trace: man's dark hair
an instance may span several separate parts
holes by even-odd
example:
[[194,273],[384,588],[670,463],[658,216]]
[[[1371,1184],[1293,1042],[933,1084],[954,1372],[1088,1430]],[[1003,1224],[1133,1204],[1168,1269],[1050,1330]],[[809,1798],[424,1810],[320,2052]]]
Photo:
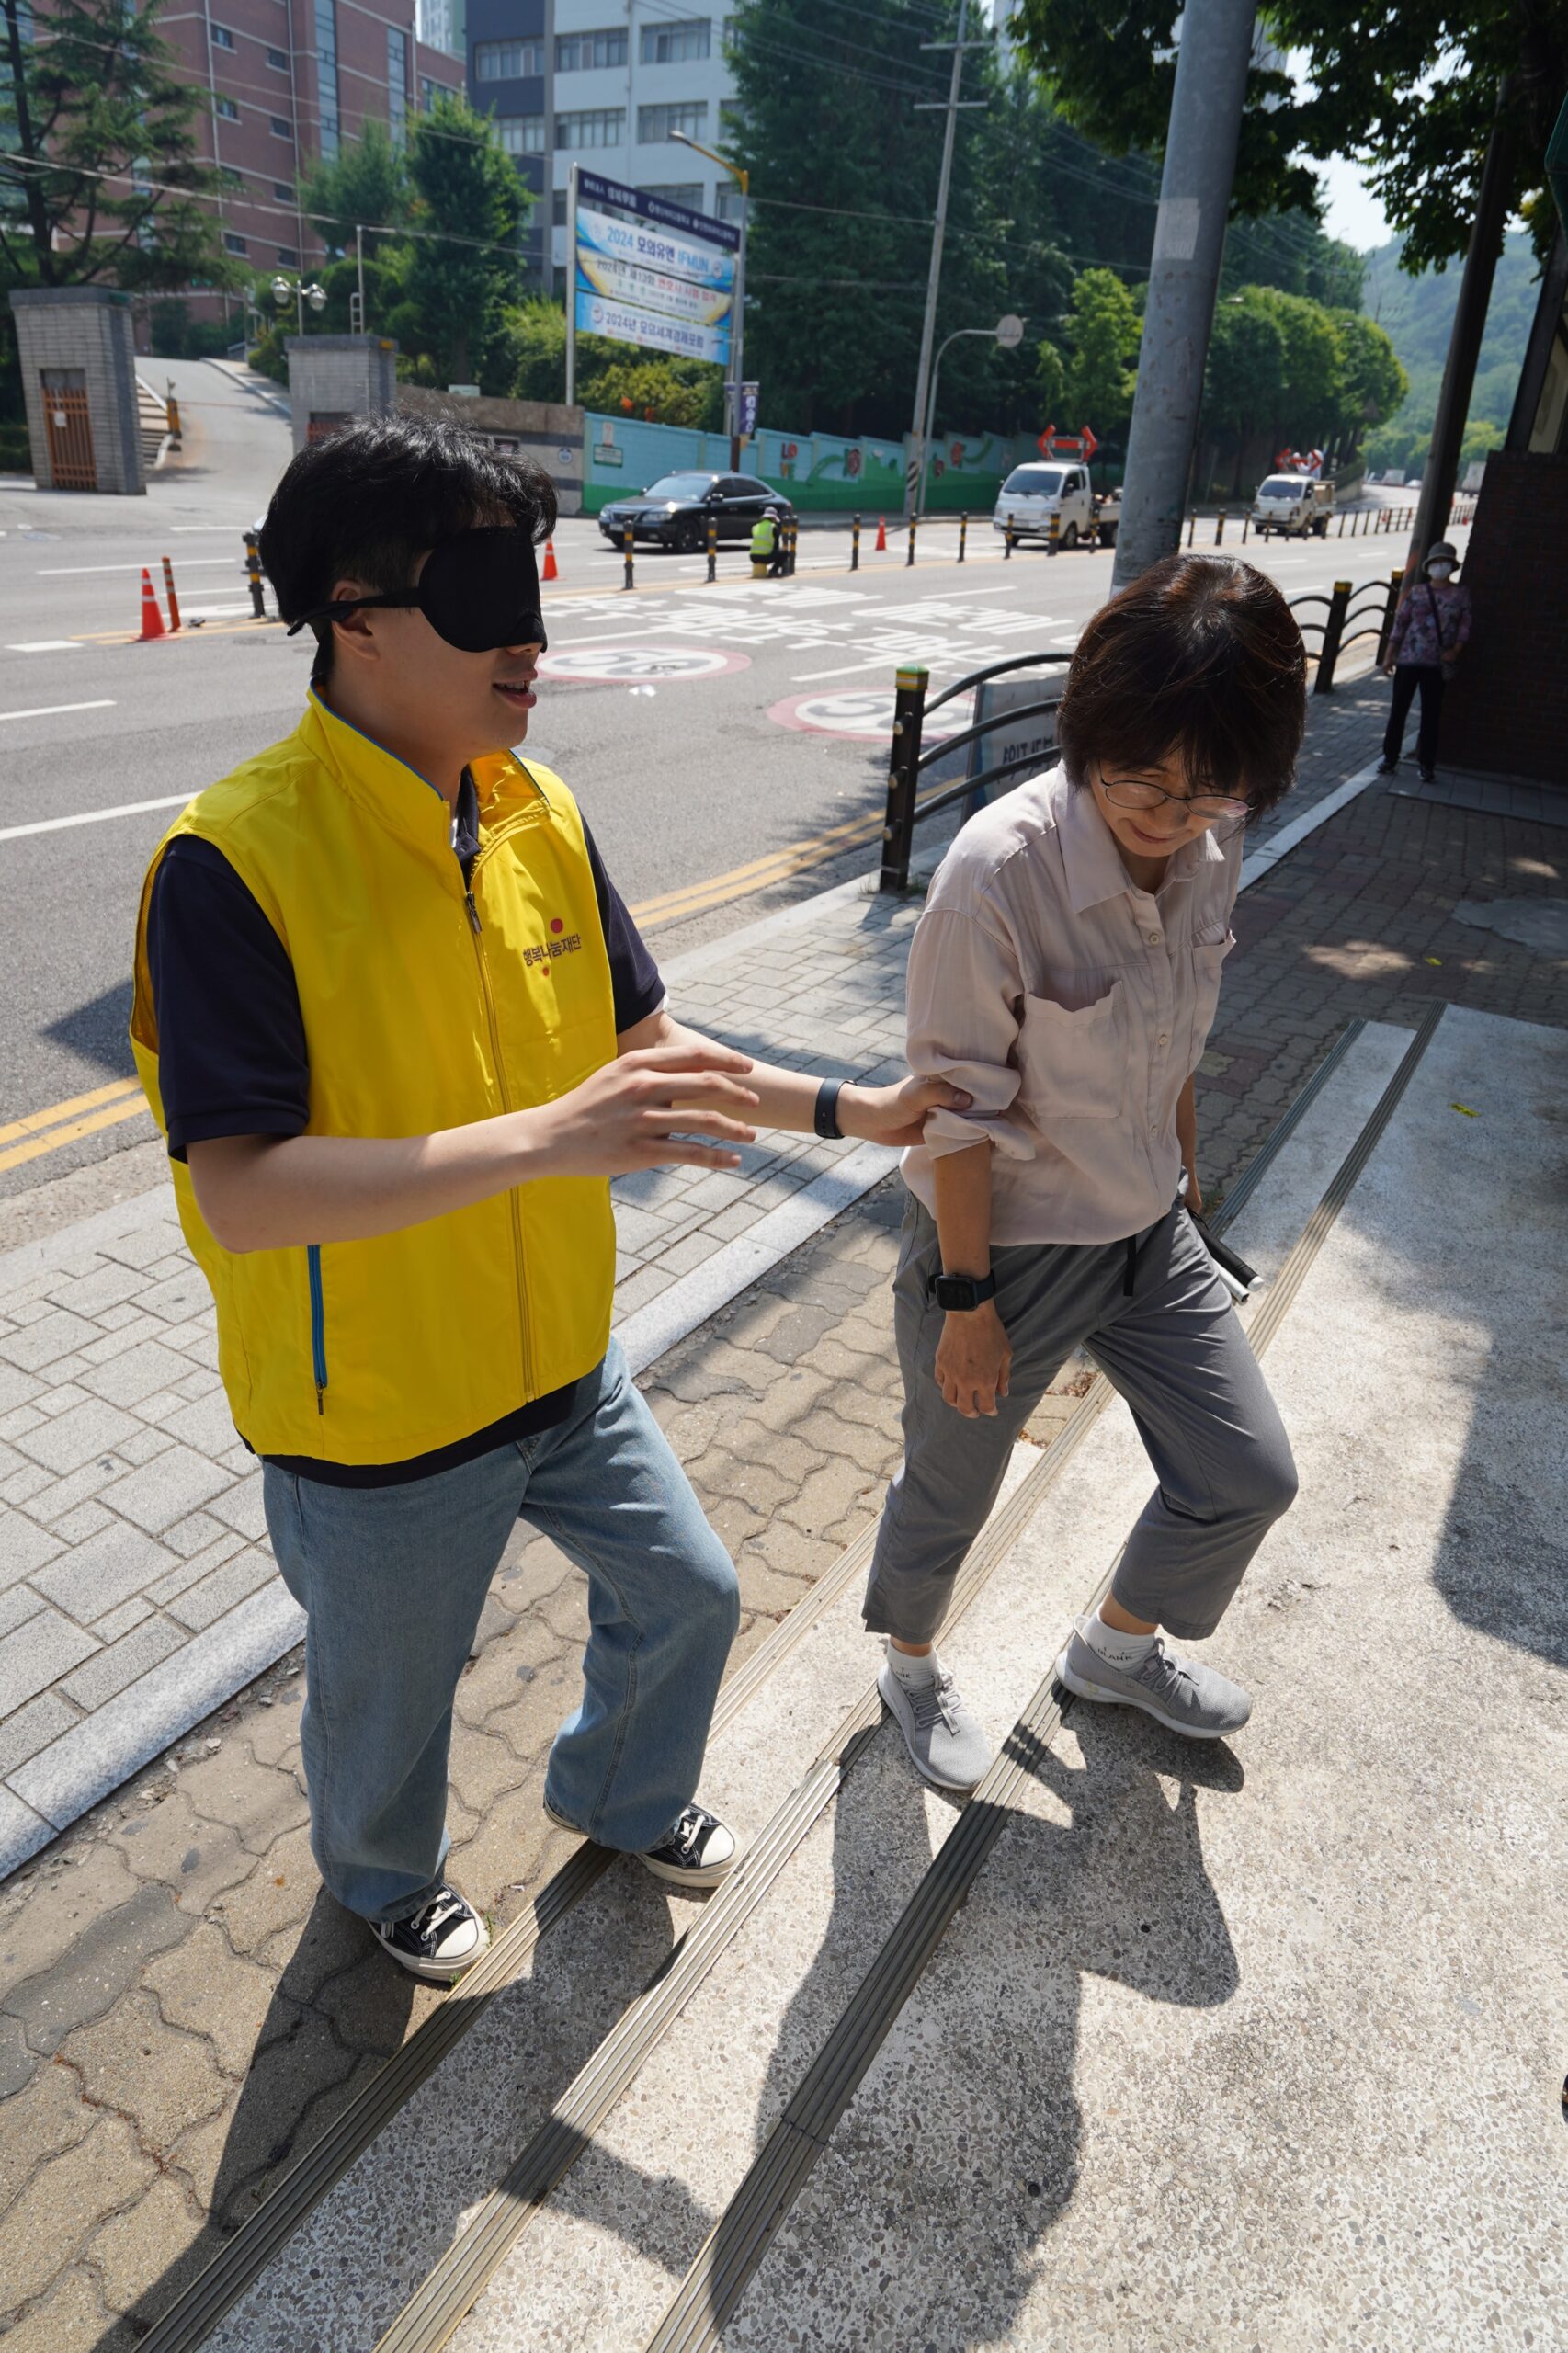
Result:
[[1190,790],[1245,796],[1255,817],[1275,805],[1290,788],[1305,724],[1305,649],[1295,620],[1275,583],[1244,561],[1176,553],[1157,563],[1104,606],[1087,624],[1073,657],[1059,718],[1059,742],[1074,782],[1085,782],[1089,762],[1142,770],[1178,754]]
[[[373,593],[390,595],[411,585],[415,561],[439,540],[471,527],[511,521],[538,543],[552,534],[558,510],[554,485],[541,469],[528,462],[500,459],[473,434],[448,421],[404,414],[360,421],[296,454],[273,494],[260,535],[260,556],[286,622],[329,602],[338,579],[358,579]],[[333,640],[330,621],[312,624],[318,641],[315,676],[329,675]]]

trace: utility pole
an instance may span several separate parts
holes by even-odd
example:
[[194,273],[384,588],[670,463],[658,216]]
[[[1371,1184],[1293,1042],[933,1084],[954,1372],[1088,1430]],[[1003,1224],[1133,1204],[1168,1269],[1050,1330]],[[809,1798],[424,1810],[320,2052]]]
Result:
[[1423,482],[1405,563],[1404,579],[1413,585],[1419,579],[1426,550],[1446,534],[1462,440],[1506,217],[1516,135],[1513,76],[1503,76],[1485,158]]
[[1253,42],[1256,0],[1187,0],[1182,19],[1112,582],[1119,589],[1178,546],[1198,429],[1205,369]]
[[983,100],[962,102],[960,97],[964,52],[968,45],[964,39],[968,0],[960,0],[955,41],[922,43],[923,50],[953,49],[949,98],[944,102],[917,102],[915,110],[944,111],[946,122],[912,426],[913,449],[906,476],[905,514],[915,514],[924,473],[926,410],[958,110],[985,105]]

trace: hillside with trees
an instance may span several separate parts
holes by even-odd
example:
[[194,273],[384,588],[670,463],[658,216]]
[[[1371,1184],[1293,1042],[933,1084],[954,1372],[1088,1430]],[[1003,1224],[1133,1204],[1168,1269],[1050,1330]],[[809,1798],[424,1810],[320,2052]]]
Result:
[[[1459,292],[1459,267],[1412,277],[1400,268],[1401,240],[1395,239],[1367,256],[1362,308],[1386,332],[1409,378],[1409,395],[1394,415],[1369,438],[1366,456],[1373,468],[1419,473],[1425,461]],[[1466,430],[1463,459],[1482,456],[1503,441],[1539,293],[1538,269],[1529,236],[1517,231],[1506,236],[1496,271]]]

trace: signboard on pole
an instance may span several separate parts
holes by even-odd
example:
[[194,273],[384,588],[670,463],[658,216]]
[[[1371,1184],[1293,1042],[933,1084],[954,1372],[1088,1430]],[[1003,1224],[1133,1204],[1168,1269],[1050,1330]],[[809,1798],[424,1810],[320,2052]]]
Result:
[[578,167],[573,237],[574,328],[642,347],[727,365],[731,357],[738,231],[733,225]]
[[1048,426],[1038,438],[1037,445],[1042,456],[1048,458],[1089,460],[1099,445],[1097,438],[1089,426],[1085,426],[1077,436],[1059,433],[1053,426]]

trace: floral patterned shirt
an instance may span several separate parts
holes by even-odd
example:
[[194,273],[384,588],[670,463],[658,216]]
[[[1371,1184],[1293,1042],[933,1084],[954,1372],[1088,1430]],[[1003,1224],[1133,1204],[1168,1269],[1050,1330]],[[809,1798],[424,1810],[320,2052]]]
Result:
[[1471,603],[1466,586],[1451,580],[1440,583],[1423,579],[1405,593],[1398,608],[1390,639],[1390,654],[1399,665],[1432,666],[1451,658],[1469,640],[1471,626]]

